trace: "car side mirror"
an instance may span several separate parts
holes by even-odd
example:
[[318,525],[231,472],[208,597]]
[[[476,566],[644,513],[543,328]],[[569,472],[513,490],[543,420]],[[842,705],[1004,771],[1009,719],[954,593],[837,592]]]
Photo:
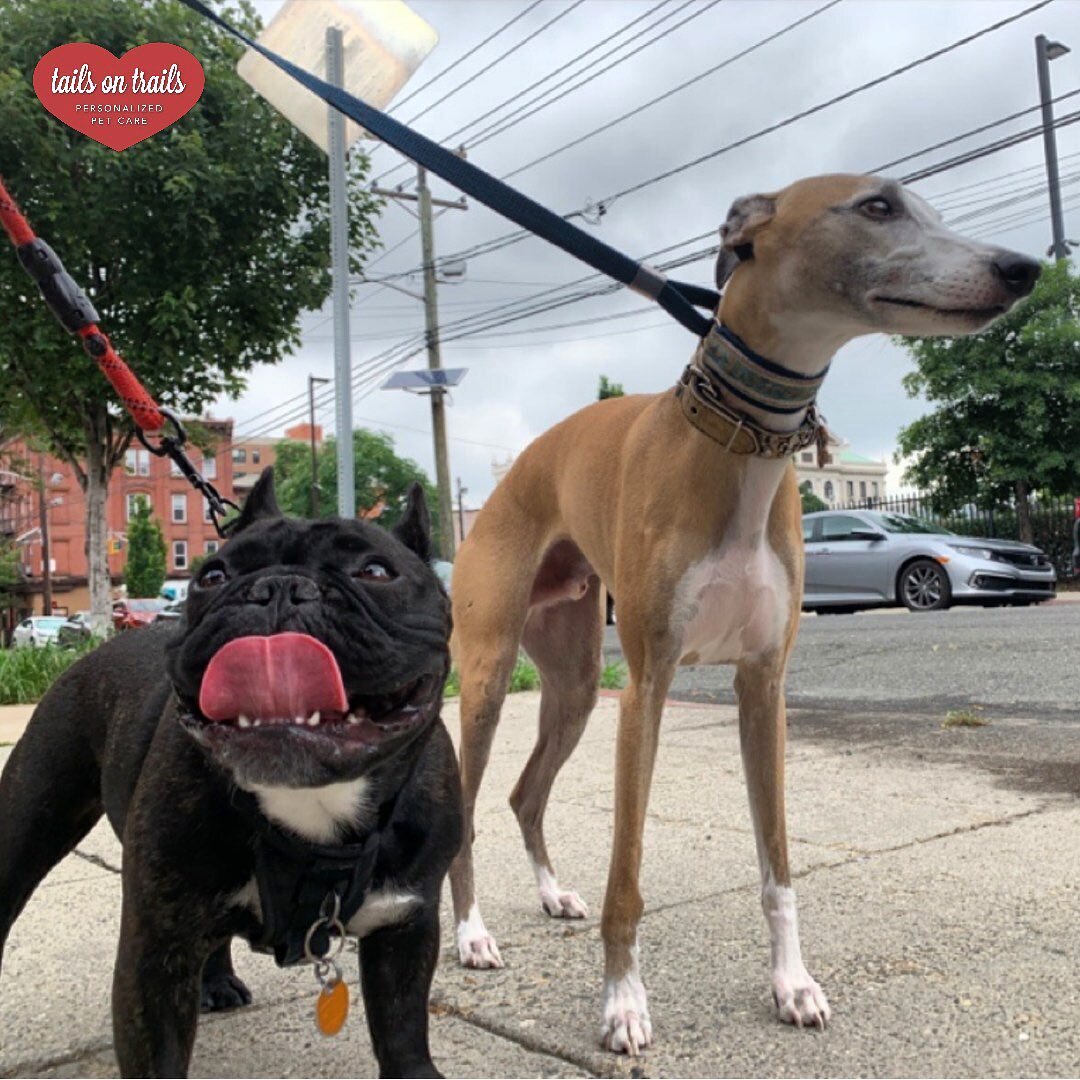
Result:
[[875,542],[883,540],[884,535],[874,530],[864,529],[854,530],[849,534],[851,539]]

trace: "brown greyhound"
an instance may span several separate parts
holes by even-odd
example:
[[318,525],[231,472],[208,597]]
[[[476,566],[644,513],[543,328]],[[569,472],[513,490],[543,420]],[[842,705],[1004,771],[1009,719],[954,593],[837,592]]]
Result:
[[453,581],[454,649],[461,674],[461,759],[466,840],[450,872],[461,961],[469,967],[500,967],[501,959],[476,905],[471,851],[475,802],[519,642],[540,669],[542,684],[538,741],[510,798],[536,875],[543,909],[553,917],[579,918],[588,913],[577,893],[560,888],[547,853],[542,822],[552,783],[578,741],[596,699],[602,644],[601,581],[618,600],[618,631],[628,668],[628,685],[622,695],[616,749],[614,841],[602,918],[605,964],[601,1042],[613,1051],[635,1053],[651,1043],[651,1023],[638,963],[637,928],[644,908],[639,886],[643,831],[663,705],[677,664],[734,664],[742,754],[762,878],[762,902],[770,933],[772,993],[782,1020],[823,1027],[831,1014],[824,994],[802,963],[788,855],[784,809],[785,669],[799,623],[803,578],[800,502],[791,455],[823,438],[813,400],[832,356],[846,342],[863,334],[952,335],[976,333],[1032,290],[1040,268],[1032,259],[953,234],[927,203],[895,182],[871,176],[835,175],[802,180],[776,193],[738,199],[723,224],[716,282],[724,291],[715,321],[676,388],[663,393],[606,400],[575,413],[529,445],[487,502],[458,555]]

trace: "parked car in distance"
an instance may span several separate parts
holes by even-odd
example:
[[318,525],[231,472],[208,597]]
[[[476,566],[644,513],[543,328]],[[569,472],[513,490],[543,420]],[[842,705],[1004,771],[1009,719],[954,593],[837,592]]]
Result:
[[161,622],[174,622],[180,619],[183,613],[184,603],[183,599],[168,604],[157,613],[154,619],[154,623]]
[[817,511],[804,515],[805,577],[803,608],[824,613],[850,612],[870,607],[902,605],[915,612],[942,610],[958,602],[989,605],[1038,603],[1055,598],[1057,575],[1049,558],[1036,547],[1011,541],[960,536],[932,523],[904,514],[869,510]]
[[145,599],[131,599],[116,601],[113,606],[113,618],[114,628],[118,631],[143,627],[151,624],[155,619],[158,613],[168,605],[168,601],[160,598],[149,598]]
[[57,639],[57,644],[63,647],[74,647],[89,640],[93,637],[90,622],[90,611],[81,611],[67,617],[58,630]]
[[57,636],[60,628],[66,620],[64,616],[30,616],[20,622],[13,632],[12,641],[13,647],[19,648],[42,647],[57,644]]

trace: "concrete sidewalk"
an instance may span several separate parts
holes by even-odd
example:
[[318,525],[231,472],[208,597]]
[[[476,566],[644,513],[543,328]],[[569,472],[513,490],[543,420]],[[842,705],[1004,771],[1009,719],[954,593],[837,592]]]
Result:
[[[456,964],[450,915],[444,915],[444,951],[434,990],[432,1031],[436,1061],[447,1076],[1074,1075],[1080,1062],[1080,886],[1080,807],[1075,799],[1012,786],[999,775],[869,743],[808,739],[793,717],[787,799],[807,964],[830,996],[835,1019],[826,1034],[790,1029],[774,1021],[769,995],[767,944],[732,708],[674,705],[667,711],[646,836],[642,957],[657,1045],[637,1062],[606,1055],[596,1046],[602,952],[597,923],[611,838],[613,743],[617,701],[605,696],[554,792],[548,837],[563,884],[580,890],[594,912],[585,923],[556,922],[542,915],[506,797],[532,745],[537,695],[509,698],[482,797],[477,852],[482,907],[508,966],[500,972],[464,972]],[[0,991],[0,1075],[112,1076],[108,1001],[119,914],[118,845],[102,825],[40,887],[11,934]],[[337,1039],[322,1039],[311,1022],[315,984],[307,970],[284,971],[237,945],[238,968],[256,994],[253,1008],[207,1018],[200,1028],[193,1065],[194,1076],[367,1076],[375,1067],[358,1010]],[[952,751],[979,732],[959,729],[939,733]],[[352,984],[356,985],[355,956],[345,954]],[[458,723],[454,704],[445,710],[451,731]]]

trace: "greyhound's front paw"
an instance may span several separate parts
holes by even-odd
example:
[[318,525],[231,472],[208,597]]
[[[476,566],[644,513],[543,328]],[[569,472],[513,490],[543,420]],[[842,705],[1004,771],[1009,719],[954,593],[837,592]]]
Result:
[[586,904],[576,891],[563,891],[556,888],[552,890],[541,890],[540,895],[541,903],[544,911],[553,918],[576,919],[585,919],[588,915],[588,909]]
[[460,961],[462,965],[468,968],[483,969],[502,968],[504,965],[494,938],[488,933],[478,910],[474,904],[467,918],[457,924],[457,941]]
[[605,986],[603,1018],[601,1029],[601,1042],[604,1048],[616,1053],[622,1053],[637,1056],[652,1043],[652,1030],[645,990],[640,978],[635,974],[629,974],[617,980],[608,980]]
[[824,1031],[831,1017],[831,1011],[824,993],[818,984],[805,970],[798,973],[773,972],[773,997],[781,1020],[799,1027],[816,1027]]
[[245,983],[233,973],[222,973],[203,979],[201,991],[201,1012],[229,1011],[252,1003],[252,995]]

